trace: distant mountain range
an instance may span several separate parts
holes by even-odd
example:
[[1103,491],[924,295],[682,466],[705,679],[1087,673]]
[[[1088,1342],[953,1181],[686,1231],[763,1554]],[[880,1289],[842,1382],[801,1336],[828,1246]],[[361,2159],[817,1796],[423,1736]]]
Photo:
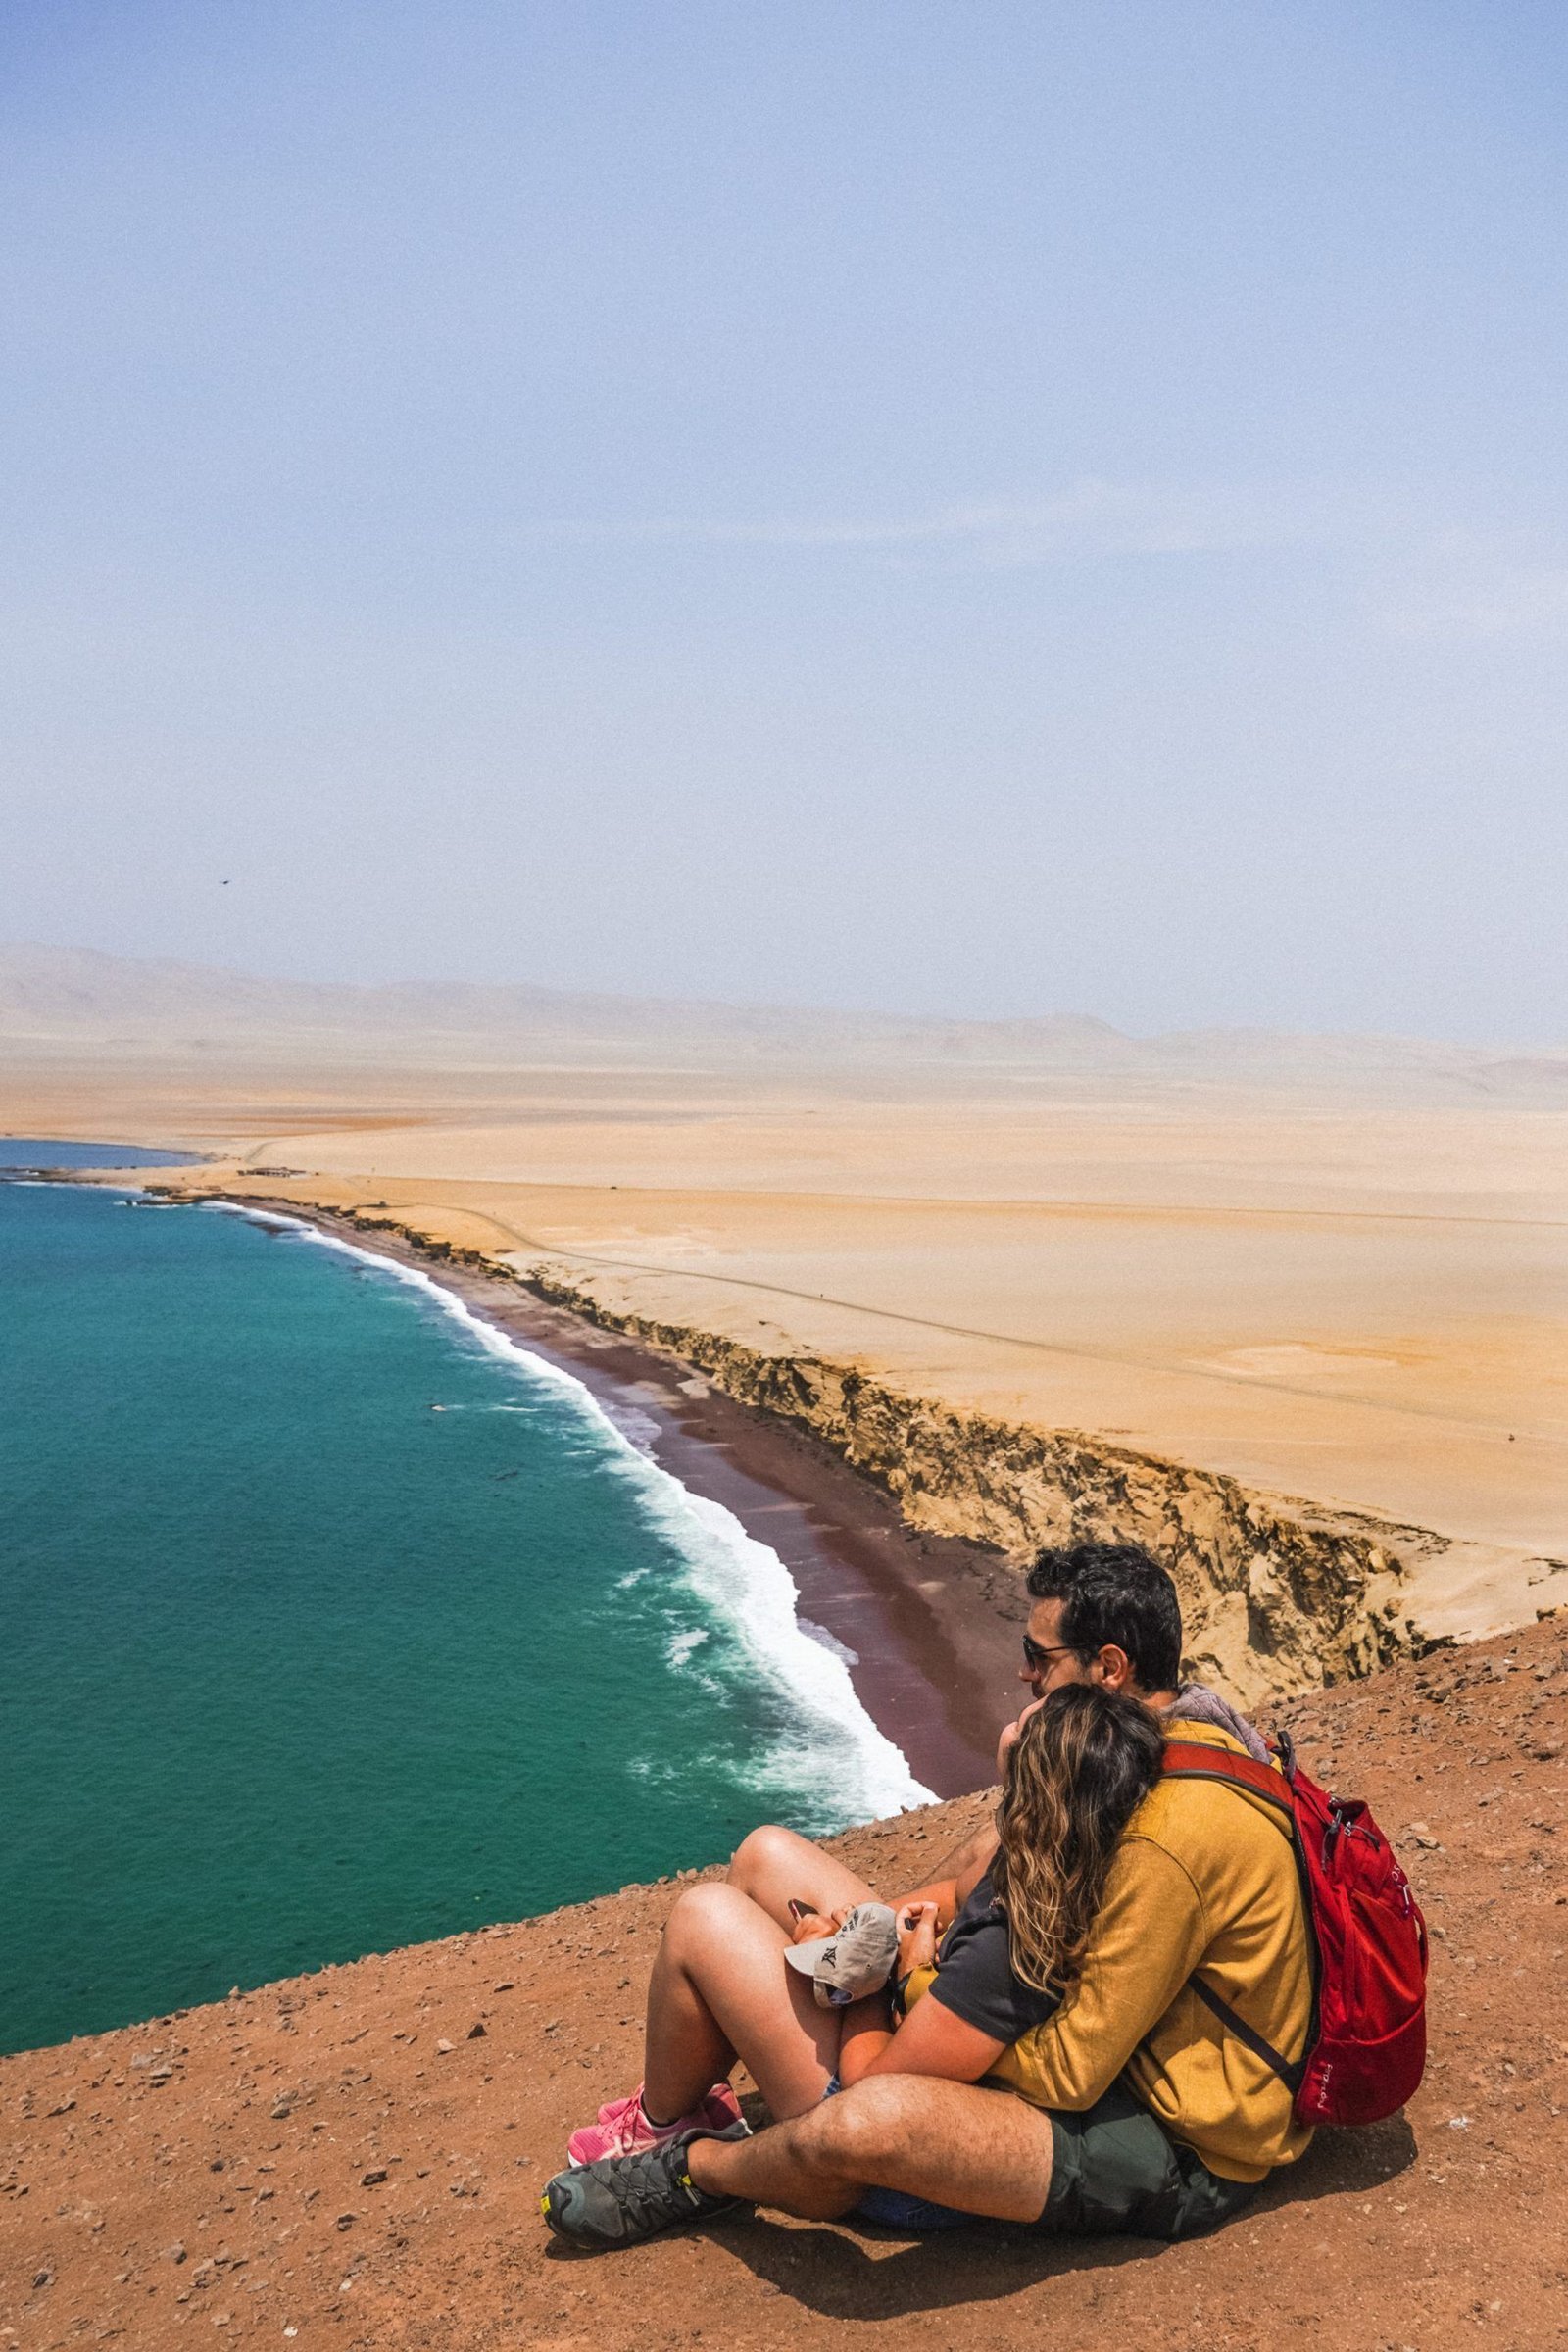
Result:
[[174,960],[124,958],[89,950],[24,944],[0,948],[0,1054],[30,1057],[53,1051],[164,1058],[223,1049],[246,1058],[330,1060],[345,1057],[425,1064],[434,1059],[503,1065],[823,1066],[1015,1072],[1138,1081],[1178,1080],[1364,1088],[1381,1084],[1481,1097],[1527,1094],[1568,1103],[1568,1049],[1528,1053],[1374,1036],[1294,1034],[1252,1028],[1190,1030],[1138,1040],[1090,1015],[975,1021],[576,993],[543,987],[441,983],[372,986],[277,980]]

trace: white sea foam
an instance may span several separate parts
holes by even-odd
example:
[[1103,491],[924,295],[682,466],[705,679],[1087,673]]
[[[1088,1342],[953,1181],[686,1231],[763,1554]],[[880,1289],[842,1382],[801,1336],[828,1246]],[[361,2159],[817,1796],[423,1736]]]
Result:
[[859,1663],[858,1653],[838,1640],[828,1629],[809,1619],[803,1617],[798,1620],[807,1636],[843,1661],[848,1668]]
[[850,1653],[800,1623],[798,1588],[780,1555],[754,1538],[725,1506],[694,1493],[644,1451],[575,1375],[542,1357],[473,1312],[465,1300],[419,1269],[349,1243],[307,1222],[221,1201],[208,1205],[301,1237],[360,1261],[427,1296],[488,1352],[572,1406],[583,1434],[601,1446],[605,1465],[632,1482],[643,1512],[683,1562],[686,1583],[740,1646],[749,1672],[788,1694],[797,1727],[746,1766],[746,1779],[754,1789],[784,1804],[804,1798],[822,1816],[846,1825],[932,1801],[932,1793],[915,1779],[903,1753],[874,1724],[855,1690],[849,1670]]
[[602,1404],[606,1415],[640,1453],[649,1453],[659,1434],[659,1425],[652,1415],[637,1406],[607,1400]]

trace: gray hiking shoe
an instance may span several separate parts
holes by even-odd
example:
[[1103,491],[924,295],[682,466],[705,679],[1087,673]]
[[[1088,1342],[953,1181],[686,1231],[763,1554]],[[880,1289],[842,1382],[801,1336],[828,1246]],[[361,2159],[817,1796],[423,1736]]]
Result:
[[731,2209],[739,2200],[706,2193],[690,2180],[686,2153],[694,2139],[706,2138],[738,2139],[752,2135],[743,2119],[718,2132],[695,2130],[634,2155],[607,2158],[560,2173],[548,2182],[540,2200],[541,2212],[555,2235],[581,2247],[604,2249],[634,2244],[665,2229]]

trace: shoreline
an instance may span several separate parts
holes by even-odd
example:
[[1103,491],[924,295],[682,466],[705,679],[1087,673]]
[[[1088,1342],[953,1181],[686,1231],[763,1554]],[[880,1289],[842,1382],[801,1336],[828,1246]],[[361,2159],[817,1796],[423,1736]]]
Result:
[[747,1533],[778,1554],[798,1588],[798,1616],[854,1655],[849,1670],[857,1697],[875,1727],[902,1751],[913,1775],[943,1800],[992,1785],[997,1732],[1016,1709],[1019,1636],[1028,1611],[1020,1578],[994,1553],[961,1538],[925,1535],[904,1522],[894,1499],[816,1438],[725,1394],[651,1347],[603,1331],[567,1309],[535,1298],[518,1280],[462,1265],[405,1236],[278,1196],[153,1193],[153,1200],[213,1201],[312,1226],[357,1250],[416,1269],[508,1337],[580,1381],[603,1406],[640,1416],[639,1444],[683,1487],[729,1509]]
[[[153,1189],[171,1199],[206,1197],[302,1218],[427,1271],[528,1345],[558,1351],[575,1372],[624,1382],[660,1428],[656,1458],[687,1487],[734,1507],[743,1525],[787,1559],[804,1610],[858,1655],[857,1695],[927,1787],[957,1791],[988,1777],[994,1728],[1016,1710],[1016,1637],[1027,1603],[1018,1567],[1044,1544],[1090,1540],[1144,1541],[1168,1561],[1182,1596],[1191,1670],[1254,1708],[1367,1672],[1439,1642],[1474,1640],[1535,1619],[1568,1563],[1552,1554],[1501,1551],[1376,1511],[1249,1483],[1196,1459],[1128,1445],[1129,1431],[1035,1418],[954,1400],[943,1378],[918,1387],[847,1331],[824,1348],[738,1307],[718,1311],[657,1279],[596,1278],[595,1268],[621,1261],[583,1255],[576,1232],[551,1235],[551,1221],[493,1186],[336,1180],[291,1165],[236,1165],[163,1179]],[[748,1512],[782,1500],[806,1511],[806,1527],[760,1524]],[[735,1465],[769,1492],[735,1494]]]

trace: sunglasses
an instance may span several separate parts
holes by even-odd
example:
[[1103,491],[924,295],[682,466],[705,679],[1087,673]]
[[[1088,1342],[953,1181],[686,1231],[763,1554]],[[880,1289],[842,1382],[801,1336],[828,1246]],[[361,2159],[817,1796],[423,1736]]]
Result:
[[1026,1664],[1031,1672],[1042,1673],[1048,1670],[1051,1662],[1054,1657],[1074,1654],[1070,1645],[1046,1646],[1038,1643],[1027,1633],[1022,1636],[1022,1646]]

